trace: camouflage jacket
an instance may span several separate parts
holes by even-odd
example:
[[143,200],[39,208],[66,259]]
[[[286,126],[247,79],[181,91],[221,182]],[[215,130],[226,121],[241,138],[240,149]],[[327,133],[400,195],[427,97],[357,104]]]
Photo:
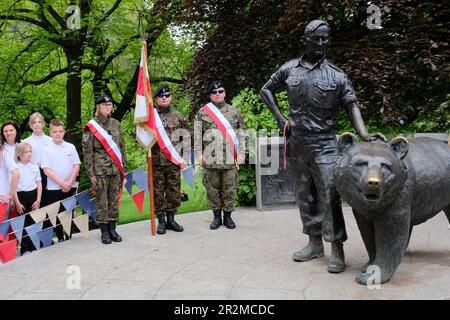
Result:
[[[224,169],[230,169],[236,167],[233,151],[231,145],[205,110],[201,108],[195,118],[195,141],[196,147],[201,143],[202,154],[205,161],[203,165],[205,168]],[[230,123],[234,130],[239,140],[239,151],[243,150],[245,141],[240,136],[240,130],[245,130],[245,124],[242,116],[238,110],[235,107],[224,102],[221,104],[216,106],[223,115]]]
[[[187,121],[183,115],[173,107],[171,106],[164,108],[156,108],[161,119],[161,121],[167,134],[176,150],[184,160],[188,160],[191,148],[191,130],[189,129]],[[152,148],[153,165],[164,166],[174,165],[164,154],[157,143]],[[183,130],[177,130],[179,129],[185,129]]]
[[[84,164],[89,178],[97,175],[115,175],[120,173],[118,168],[110,156],[106,151],[98,139],[96,139],[90,130],[86,127],[84,131],[82,142],[84,157]],[[94,117],[94,119],[104,130],[110,134],[122,153],[124,169],[125,167],[126,159],[125,144],[120,126],[120,122],[112,118],[106,118],[101,115]]]

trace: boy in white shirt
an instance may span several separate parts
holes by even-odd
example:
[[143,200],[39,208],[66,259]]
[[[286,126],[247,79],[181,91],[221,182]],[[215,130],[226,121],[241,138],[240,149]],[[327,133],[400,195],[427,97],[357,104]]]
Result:
[[[41,167],[48,178],[47,182],[45,206],[72,196],[76,190],[76,181],[80,168],[80,158],[74,145],[63,140],[65,132],[64,127],[64,122],[54,119],[50,123],[50,134],[52,141],[44,150],[41,156]],[[56,225],[55,231],[60,242],[64,240],[64,233],[61,225]],[[63,209],[61,205],[60,213]]]
[[[34,221],[28,213],[32,211],[40,208],[41,197],[42,193],[42,185],[39,167],[31,162],[32,156],[32,146],[25,142],[17,144],[14,160],[18,165],[20,176],[19,181],[14,199],[16,206],[17,213],[20,215],[25,214],[25,219],[24,228],[34,224]],[[20,253],[22,254],[29,252],[39,249],[40,248],[35,248],[28,234],[24,232],[22,237]]]
[[47,182],[47,178],[43,171],[40,167],[41,165],[41,156],[44,149],[52,142],[52,138],[48,136],[44,133],[45,121],[44,117],[39,112],[35,112],[30,116],[29,121],[29,125],[32,130],[32,135],[22,141],[29,143],[32,148],[32,163],[36,164],[40,169],[41,178],[43,192],[42,197],[42,203],[46,202],[45,201],[45,193]]

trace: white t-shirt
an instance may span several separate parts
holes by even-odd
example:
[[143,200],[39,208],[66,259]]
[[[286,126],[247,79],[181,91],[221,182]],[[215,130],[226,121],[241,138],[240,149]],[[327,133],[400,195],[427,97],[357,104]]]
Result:
[[13,159],[10,154],[4,151],[0,151],[0,195],[5,195],[9,194],[10,189],[11,177],[11,172],[19,167],[17,165],[16,163]]
[[[41,156],[41,169],[47,168],[51,169],[58,177],[65,181],[69,178],[73,170],[74,165],[78,165],[81,164],[80,158],[74,145],[65,141],[63,141],[59,146],[52,141],[44,150]],[[48,176],[47,185],[47,190],[60,190],[62,187]],[[71,187],[76,187],[76,181]]]
[[17,192],[24,191],[31,191],[37,189],[37,181],[41,181],[41,176],[40,171],[38,166],[30,162],[26,164],[19,162],[18,165],[20,176],[17,188]]
[[32,147],[32,163],[36,164],[36,165],[40,166],[42,153],[45,147],[47,147],[51,142],[52,144],[52,138],[44,134],[43,134],[39,136],[32,134],[32,135],[22,141],[29,143]]
[[14,158],[15,152],[17,145],[17,143],[11,145],[5,142],[3,144],[3,149],[10,155],[13,160]]

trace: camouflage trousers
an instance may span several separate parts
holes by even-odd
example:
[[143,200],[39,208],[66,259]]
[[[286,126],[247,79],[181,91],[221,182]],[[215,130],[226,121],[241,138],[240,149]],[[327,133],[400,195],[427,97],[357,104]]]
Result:
[[180,205],[181,201],[180,182],[180,169],[176,165],[170,164],[172,165],[163,166],[153,165],[154,187],[154,191],[155,211],[156,215],[165,213],[173,213],[177,210]]
[[238,183],[238,172],[236,168],[228,169],[212,169],[204,168],[204,172],[203,183],[206,189],[208,202],[211,209],[216,210],[222,209],[229,212],[234,211],[234,204]]
[[96,176],[97,182],[95,186],[96,196],[96,221],[99,223],[106,223],[110,221],[118,221],[119,213],[118,205],[119,193],[122,187],[122,177],[119,173],[118,175],[100,176]]

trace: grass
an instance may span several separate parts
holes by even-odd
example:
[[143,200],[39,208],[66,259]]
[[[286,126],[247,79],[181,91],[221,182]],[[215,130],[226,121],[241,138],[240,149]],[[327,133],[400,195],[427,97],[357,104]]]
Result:
[[[182,202],[180,207],[177,211],[178,214],[207,210],[209,208],[206,197],[206,191],[202,183],[202,172],[197,172],[194,179],[195,182],[193,190],[188,186],[184,179],[181,179],[181,189],[185,191],[188,195],[189,200],[185,202]],[[119,215],[119,224],[123,224],[150,219],[150,205],[149,196],[145,196],[142,214],[138,211],[136,206],[131,196],[124,187]],[[137,187],[133,184],[133,192],[139,191]]]

